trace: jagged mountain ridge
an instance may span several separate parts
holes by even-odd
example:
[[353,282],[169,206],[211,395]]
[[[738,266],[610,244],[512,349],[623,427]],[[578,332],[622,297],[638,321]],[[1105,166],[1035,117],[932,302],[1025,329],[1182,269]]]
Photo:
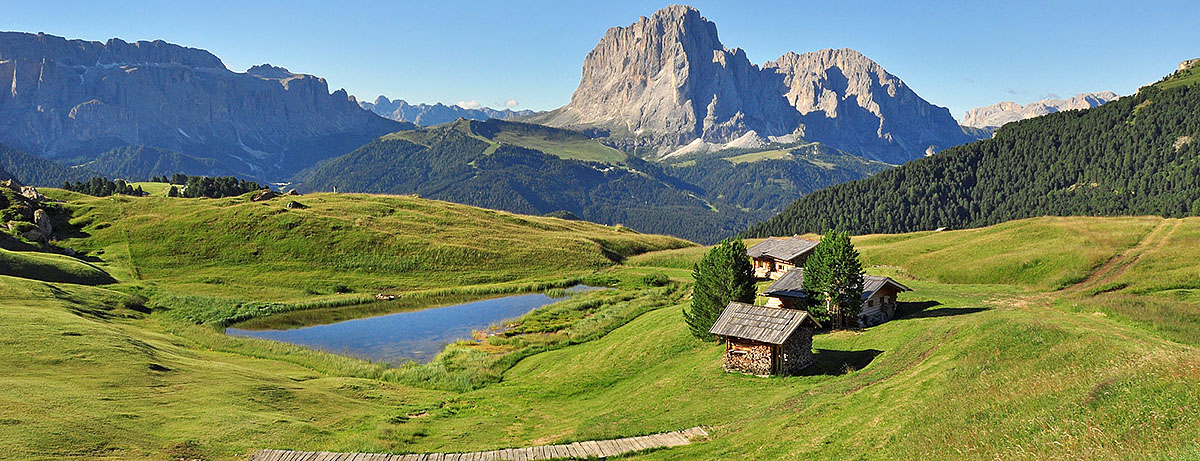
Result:
[[268,65],[257,66],[244,73],[230,72],[214,54],[161,41],[128,43],[118,39],[101,42],[68,39],[45,34],[0,32],[0,85],[11,90],[0,93],[0,142],[37,155],[83,163],[100,153],[126,145],[142,145],[171,150],[198,157],[214,158],[226,168],[252,178],[282,178],[324,159],[343,154],[383,134],[413,127],[364,111],[343,89],[330,93],[325,79]]
[[987,106],[972,109],[964,114],[961,125],[993,130],[1005,124],[1061,111],[1086,109],[1098,106],[1119,98],[1116,93],[1108,91],[1089,93],[1081,93],[1066,99],[1049,98],[1023,105],[1012,101],[1005,101]]
[[610,28],[584,61],[580,83],[568,105],[526,120],[564,128],[604,130],[614,145],[656,157],[698,139],[712,143],[728,143],[752,130],[762,137],[800,136],[877,160],[895,164],[923,156],[929,152],[976,139],[964,133],[947,109],[927,103],[896,77],[860,53],[849,49],[787,54],[760,67],[750,62],[742,49],[728,49],[719,41],[716,26],[690,6],[672,5],[628,26]]
[[464,108],[457,105],[445,105],[441,103],[429,104],[421,103],[413,105],[401,99],[391,100],[381,94],[374,102],[363,101],[358,104],[362,107],[388,119],[403,122],[410,122],[420,126],[431,126],[454,121],[460,118],[474,120],[500,119],[507,120],[533,115],[538,113],[532,110],[518,110],[506,109],[500,110],[484,107],[473,109]]

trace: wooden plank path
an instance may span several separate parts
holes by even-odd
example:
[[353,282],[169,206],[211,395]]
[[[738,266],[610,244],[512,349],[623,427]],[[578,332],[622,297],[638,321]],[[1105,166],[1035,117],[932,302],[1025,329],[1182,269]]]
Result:
[[693,439],[708,437],[708,432],[699,426],[688,429],[650,435],[606,440],[577,442],[567,444],[538,446],[525,448],[504,449],[481,452],[455,453],[433,453],[394,455],[382,454],[314,452],[283,450],[260,450],[253,455],[252,461],[456,461],[545,460],[553,459],[604,458],[632,452],[657,448],[668,448],[690,444]]

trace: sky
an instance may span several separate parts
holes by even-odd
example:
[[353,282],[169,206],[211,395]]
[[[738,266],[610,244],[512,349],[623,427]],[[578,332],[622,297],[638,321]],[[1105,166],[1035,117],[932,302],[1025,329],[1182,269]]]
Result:
[[[326,78],[332,89],[342,88],[368,102],[380,94],[405,101],[549,110],[566,104],[578,83],[583,60],[610,26],[627,26],[670,2],[628,0],[580,1],[232,1],[214,0],[209,2],[0,0],[0,30],[34,32],[98,41],[116,37],[129,41],[158,39],[207,50],[221,58],[229,69],[241,72],[255,64],[268,63]],[[1064,1],[695,1],[690,3],[715,24],[725,47],[744,49],[752,62],[760,65],[789,51],[802,52],[844,47],[855,48],[900,78],[926,100],[949,109],[957,119],[971,108],[1008,100],[1023,104],[1045,98],[1095,91],[1113,91],[1125,95],[1174,71],[1179,61],[1200,56],[1200,41],[1196,41],[1200,4],[1194,0],[1150,2]]]

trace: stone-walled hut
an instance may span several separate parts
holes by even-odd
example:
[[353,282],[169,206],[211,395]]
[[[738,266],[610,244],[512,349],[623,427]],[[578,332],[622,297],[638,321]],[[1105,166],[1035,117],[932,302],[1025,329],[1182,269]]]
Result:
[[724,367],[727,371],[745,373],[762,376],[794,373],[814,363],[812,340],[814,329],[821,327],[805,310],[772,308],[736,302],[731,302],[726,308],[710,330],[712,334],[720,336],[726,340]]

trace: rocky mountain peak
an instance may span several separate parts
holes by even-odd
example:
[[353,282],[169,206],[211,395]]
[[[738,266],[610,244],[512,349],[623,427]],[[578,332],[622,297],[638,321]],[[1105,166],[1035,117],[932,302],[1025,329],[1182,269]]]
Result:
[[253,66],[246,71],[246,74],[266,79],[284,79],[292,77],[294,74],[287,69],[282,67],[272,65],[268,63]]
[[1082,93],[1066,99],[1054,98],[1045,99],[1024,105],[1011,101],[1005,101],[987,106],[975,108],[964,114],[961,125],[989,129],[995,129],[1005,124],[1061,111],[1086,109],[1098,106],[1119,98],[1116,93],[1108,91],[1089,93]]
[[924,101],[900,80],[860,53],[850,49],[831,49],[802,54],[788,53],[760,68],[750,62],[742,49],[728,49],[719,41],[716,26],[693,7],[672,5],[625,27],[611,27],[584,60],[580,83],[567,106],[529,119],[534,122],[573,128],[608,130],[610,142],[628,149],[663,155],[698,139],[708,143],[726,144],[753,130],[760,137],[799,136],[876,159],[896,164],[923,155],[932,146],[935,150],[970,141],[947,110]]

